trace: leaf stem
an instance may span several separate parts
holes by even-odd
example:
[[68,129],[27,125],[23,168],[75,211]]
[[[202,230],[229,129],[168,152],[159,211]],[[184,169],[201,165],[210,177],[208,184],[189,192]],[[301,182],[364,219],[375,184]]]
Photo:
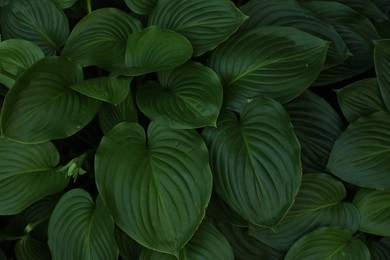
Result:
[[87,6],[87,11],[89,15],[92,11],[92,6],[91,1],[93,0],[87,0],[87,4],[86,2]]

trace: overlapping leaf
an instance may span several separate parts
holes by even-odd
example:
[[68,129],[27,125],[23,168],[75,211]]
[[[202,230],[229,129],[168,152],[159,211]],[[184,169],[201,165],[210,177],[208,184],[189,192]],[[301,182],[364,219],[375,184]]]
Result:
[[359,119],[353,123],[342,133],[332,149],[327,167],[330,172],[345,181],[361,187],[383,189],[390,188],[390,164],[388,163],[390,159],[390,113],[381,111]]
[[207,149],[201,137],[193,130],[175,130],[151,123],[146,134],[143,128],[139,124],[121,123],[105,135],[100,144],[95,159],[96,181],[99,192],[109,209],[119,227],[139,243],[151,249],[177,256],[181,248],[188,242],[201,222],[211,195],[212,177],[208,161],[208,154]]
[[290,208],[300,185],[301,177],[300,146],[292,128],[288,115],[280,104],[271,99],[262,96],[257,98],[247,100],[238,111],[224,111],[219,118],[216,128],[205,128],[203,135],[209,148],[211,165],[213,170],[215,187],[217,191],[233,210],[240,214],[244,219],[254,224],[273,228],[280,222]]
[[339,2],[350,7],[356,11],[363,14],[372,20],[378,21],[379,22],[387,19],[386,15],[382,12],[380,8],[376,5],[375,0],[374,1],[356,0],[336,0]]
[[40,241],[35,239],[29,235],[26,235],[20,240],[16,243],[15,248],[15,254],[18,260],[19,259],[40,260],[50,260],[51,256],[47,243],[43,242]]
[[5,98],[1,116],[1,123],[2,135],[11,139],[28,143],[39,143],[54,139],[64,138],[72,135],[78,131],[91,121],[99,109],[100,102],[73,91],[70,87],[73,84],[82,80],[83,76],[82,69],[63,57],[48,57],[37,62],[24,73],[17,81]]
[[19,39],[11,39],[0,42],[0,83],[5,84],[8,88],[12,87],[19,76],[27,69],[31,66],[37,61],[45,57],[42,51],[38,46],[31,42],[25,40]]
[[0,9],[0,20],[2,35],[5,39],[18,38],[27,40],[33,42],[41,48],[46,55],[51,55],[56,53],[56,51],[60,51],[60,47],[64,44],[69,33],[69,27],[67,18],[61,9],[51,0],[41,0],[37,1],[31,0],[20,0],[16,1],[11,1],[11,3]]
[[265,95],[284,103],[293,99],[312,84],[323,67],[328,44],[320,39],[309,34],[290,27],[278,27],[268,26],[251,30],[247,32],[231,37],[228,41],[217,48],[213,53],[209,61],[210,67],[216,71],[222,79],[225,86],[225,102],[233,102],[235,106],[247,98],[251,98],[260,95]]
[[370,253],[365,243],[359,237],[353,237],[353,235],[350,231],[337,227],[323,227],[308,234],[300,238],[289,250],[285,258],[287,260],[316,259],[335,259],[358,260],[365,260],[370,259]]
[[370,252],[371,258],[371,260],[376,260],[389,259],[390,257],[390,247],[389,247],[385,244],[379,241],[374,241],[368,244],[367,245]]
[[246,30],[263,26],[271,25],[278,26],[291,26],[306,32],[331,43],[328,50],[324,67],[327,68],[339,64],[344,61],[347,57],[351,55],[343,40],[333,26],[328,23],[317,14],[313,12],[294,1],[285,1],[263,0],[262,1],[252,0],[241,7],[241,10],[250,17],[240,28],[240,30]]
[[54,1],[60,5],[61,7],[61,8],[65,9],[70,7],[74,5],[78,0],[52,0]]
[[336,90],[338,102],[344,115],[349,122],[353,122],[362,116],[366,116],[378,111],[386,110],[380,91],[378,84],[377,78],[367,78],[356,82],[342,88],[338,90]]
[[133,11],[138,14],[145,15],[150,13],[156,5],[158,1],[159,0],[125,0],[126,5]]
[[143,249],[143,247],[134,240],[127,235],[124,231],[117,227],[116,226],[114,233],[115,239],[119,249],[119,253],[122,258],[126,260],[139,259],[140,256]]
[[302,236],[322,226],[332,225],[344,227],[352,232],[356,232],[359,226],[360,220],[359,213],[355,206],[350,203],[342,202],[346,195],[346,191],[342,182],[326,174],[317,173],[315,174],[304,174],[299,192],[292,207],[285,217],[277,227],[275,232],[265,228],[254,227],[249,232],[250,235],[256,238],[260,241],[276,249],[287,251],[294,242]]
[[0,215],[12,215],[20,212],[36,201],[50,194],[60,191],[67,185],[69,180],[62,174],[53,168],[59,163],[59,155],[57,150],[51,142],[34,145],[28,145],[17,143],[8,139],[0,138]]
[[375,41],[374,59],[375,63],[375,68],[379,84],[380,91],[382,95],[383,101],[389,111],[390,109],[390,40],[389,39],[385,40]]
[[149,25],[155,25],[164,28],[170,29],[183,35],[190,40],[194,49],[194,56],[199,56],[213,49],[233,34],[246,18],[234,5],[231,1],[221,0],[200,0],[194,1],[184,0],[159,0],[156,6],[151,13],[149,19]]
[[190,62],[174,69],[158,73],[159,84],[153,81],[151,81],[140,87],[137,94],[137,102],[140,109],[146,116],[162,125],[165,125],[174,128],[196,128],[215,125],[217,120],[222,103],[222,85],[218,76],[215,72],[199,63]]
[[335,141],[341,133],[344,128],[344,124],[335,110],[322,98],[311,92],[307,91],[297,98],[285,105],[285,109],[289,113],[290,119],[294,127],[294,131],[300,141],[302,152],[302,160],[303,172],[322,172],[325,170],[329,156],[331,150]]
[[125,65],[125,55],[128,37],[133,33],[141,30],[141,22],[118,9],[112,8],[101,8],[84,17],[73,29],[66,42],[62,55],[69,57],[84,66],[96,65],[106,70],[111,71],[122,69]]
[[[179,259],[220,259],[233,260],[234,258],[233,252],[231,247],[229,243],[225,237],[217,230],[211,222],[204,221],[200,226],[191,239],[180,252]],[[141,253],[140,260],[154,260],[162,259],[173,260],[177,259],[176,257],[147,249]]]
[[361,217],[361,221],[359,229],[364,232],[384,236],[390,236],[390,190],[378,190],[360,189],[355,196],[353,202],[359,210]]
[[48,242],[52,255],[56,259],[71,259],[100,260],[115,260],[118,256],[118,249],[113,235],[114,229],[114,222],[99,196],[95,204],[89,193],[81,189],[73,189],[64,195],[59,201],[54,210],[50,220],[48,231]]

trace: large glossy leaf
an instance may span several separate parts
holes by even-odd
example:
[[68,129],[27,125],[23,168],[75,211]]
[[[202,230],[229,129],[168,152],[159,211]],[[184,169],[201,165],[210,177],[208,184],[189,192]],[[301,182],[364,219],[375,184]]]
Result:
[[2,135],[21,142],[32,143],[39,143],[54,139],[64,138],[72,135],[78,131],[90,122],[98,111],[100,105],[99,101],[87,97],[74,91],[70,87],[71,85],[82,80],[83,76],[81,68],[65,58],[57,57],[48,57],[37,62],[24,73],[17,81],[13,87],[8,93],[5,99],[1,116],[1,123]]
[[51,256],[47,243],[37,240],[28,235],[27,235],[17,242],[15,246],[15,254],[17,259],[42,260],[50,260]]
[[330,172],[345,181],[361,187],[383,189],[390,188],[390,164],[388,163],[390,158],[390,113],[381,111],[359,119],[353,123],[342,133],[332,149],[327,167]]
[[378,111],[386,110],[380,91],[378,84],[377,78],[366,78],[368,79],[363,79],[344,87],[340,89],[336,90],[338,102],[343,113],[346,119],[351,123],[363,116],[366,116]]
[[151,13],[149,19],[149,25],[155,25],[164,28],[170,29],[183,35],[190,40],[194,49],[194,56],[199,56],[213,49],[233,34],[246,18],[234,5],[232,1],[220,0],[199,0],[195,1],[187,0],[159,0],[156,6]]
[[217,74],[207,67],[199,63],[190,62],[174,69],[158,73],[159,84],[153,81],[148,82],[139,88],[137,95],[137,102],[140,109],[146,116],[162,125],[165,125],[174,128],[198,128],[206,126],[215,126],[222,103],[223,92],[221,82]]
[[151,249],[171,254],[178,255],[180,250],[189,240],[203,219],[206,207],[210,199],[212,184],[212,177],[208,161],[208,154],[207,149],[202,139],[195,130],[175,130],[151,123],[146,134],[141,125],[128,123],[120,123],[104,136],[99,146],[95,159],[96,181],[99,192],[111,212],[118,226],[139,243]]
[[71,85],[71,88],[76,91],[89,97],[104,101],[112,104],[117,105],[121,102],[128,96],[130,89],[130,84],[133,78],[125,77],[121,77],[117,78],[113,77],[99,77],[95,78],[89,79]]
[[359,226],[360,220],[359,212],[353,204],[341,201],[346,198],[346,191],[342,182],[329,175],[320,173],[314,174],[303,174],[302,183],[298,194],[292,207],[285,217],[277,227],[275,232],[265,228],[253,227],[249,232],[250,235],[256,238],[260,241],[274,248],[281,250],[287,251],[294,242],[302,236],[322,226],[340,226],[350,230],[352,232],[356,232]]
[[117,105],[107,104],[109,103],[103,103],[99,111],[99,123],[101,128],[104,133],[106,133],[114,126],[119,123],[124,122],[130,122],[134,123],[138,122],[137,112],[134,105],[133,100],[131,92],[129,92],[126,98],[121,102]]
[[254,224],[273,228],[280,222],[292,205],[300,185],[301,177],[300,146],[294,132],[287,113],[280,104],[271,99],[262,96],[252,99],[248,99],[238,111],[224,111],[219,118],[216,128],[207,128],[202,132],[210,151],[210,159],[214,177],[215,189],[228,204],[235,211],[248,221]]
[[11,1],[11,3],[0,10],[0,20],[2,36],[6,39],[17,38],[28,40],[34,43],[40,47],[46,55],[51,55],[56,53],[64,43],[69,33],[69,27],[67,18],[61,9],[51,0],[41,0],[37,1],[33,0],[19,0],[17,1]]
[[379,84],[380,91],[385,104],[388,110],[390,110],[390,39],[385,40],[375,41],[374,59],[375,63],[375,68]]
[[154,26],[150,26],[142,31],[135,33],[128,38],[125,58],[126,68],[116,73],[117,74],[123,74],[129,76],[135,76],[162,70],[171,69],[185,63],[192,55],[192,47],[190,42],[183,36],[173,31],[159,28]]
[[125,66],[125,55],[128,37],[133,33],[141,30],[141,22],[118,9],[112,8],[101,8],[84,17],[73,29],[66,42],[62,55],[71,58],[83,66],[88,66],[95,65],[109,71],[121,69]]
[[89,193],[81,189],[73,189],[62,196],[55,208],[50,219],[48,234],[48,242],[52,255],[54,259],[61,259],[112,260],[117,259],[118,255],[118,249],[113,235],[114,229],[114,222],[99,196],[95,204]]
[[341,37],[332,25],[323,20],[319,15],[313,12],[294,1],[283,1],[265,0],[259,1],[255,0],[251,0],[240,8],[242,12],[246,14],[250,17],[240,28],[240,30],[246,30],[269,25],[282,26],[291,26],[306,32],[331,43],[328,50],[324,67],[327,68],[339,64],[344,61],[347,57],[351,55],[346,45]]
[[[13,86],[16,80],[22,73],[36,62],[44,57],[42,50],[38,46],[31,42],[25,40],[19,39],[11,39],[0,42],[0,83],[4,84],[9,88]],[[7,78],[11,80],[11,84],[7,84],[8,81]]]
[[225,43],[218,47],[213,53],[209,61],[210,67],[216,71],[222,79],[225,86],[225,102],[234,102],[236,106],[247,98],[251,98],[260,95],[265,95],[284,103],[293,99],[312,84],[323,67],[328,44],[325,42],[309,34],[290,27],[268,27],[268,26],[251,30],[231,38]]
[[57,150],[53,144],[49,142],[35,145],[28,145],[17,143],[8,139],[0,138],[0,215],[9,215],[16,214],[20,212],[36,201],[50,194],[60,191],[67,185],[69,180],[62,174],[53,168],[59,163],[59,155]]
[[390,247],[389,247],[385,244],[379,241],[374,241],[368,244],[367,245],[370,252],[371,258],[371,260],[377,260],[390,259]]
[[365,243],[359,237],[353,237],[353,235],[350,231],[337,227],[323,227],[308,234],[299,239],[289,250],[286,256],[285,260],[317,259],[334,259],[357,260],[370,260],[370,253]]
[[158,1],[159,0],[125,0],[126,5],[133,11],[138,14],[145,15],[150,13],[156,5]]
[[[179,259],[220,259],[233,260],[234,258],[233,252],[231,247],[229,243],[225,237],[216,229],[212,223],[208,221],[204,221],[197,230],[194,235],[191,239],[180,252]],[[174,260],[178,259],[175,256],[169,255],[146,249],[141,254],[140,260],[158,260],[160,259]]]
[[323,19],[331,24],[341,36],[346,44],[352,55],[341,64],[323,71],[319,76],[314,85],[324,85],[333,83],[353,77],[371,69],[373,65],[373,44],[372,40],[378,39],[379,36],[375,28],[368,18],[360,14],[351,8],[343,4],[332,1],[308,1],[304,3],[309,9],[320,15]]
[[390,190],[378,190],[360,189],[355,196],[353,202],[359,210],[361,217],[361,221],[359,229],[364,232],[384,236],[390,236]]
[[302,160],[303,172],[322,172],[325,170],[329,156],[331,150],[335,141],[341,133],[344,128],[344,124],[335,110],[322,98],[312,92],[306,91],[297,98],[285,105],[286,110],[294,127],[294,131],[300,141],[302,152]]

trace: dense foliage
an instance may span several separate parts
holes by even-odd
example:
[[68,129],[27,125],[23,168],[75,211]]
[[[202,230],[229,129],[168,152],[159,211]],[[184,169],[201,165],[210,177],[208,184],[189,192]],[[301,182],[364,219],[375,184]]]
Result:
[[386,0],[337,0],[332,1],[264,0],[237,1],[215,0],[0,0],[0,99],[2,104],[0,123],[0,259],[78,259],[82,260],[145,259],[390,259],[390,2]]

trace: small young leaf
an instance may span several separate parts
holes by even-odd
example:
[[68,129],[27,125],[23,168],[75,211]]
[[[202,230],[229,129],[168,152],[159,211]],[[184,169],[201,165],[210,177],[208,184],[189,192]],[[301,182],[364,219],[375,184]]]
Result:
[[113,235],[114,229],[114,221],[105,207],[100,197],[97,197],[95,205],[89,193],[81,189],[73,189],[62,196],[55,208],[49,222],[48,235],[48,243],[54,259],[59,259],[114,260],[118,258],[118,249]]
[[374,58],[375,64],[375,68],[379,84],[380,91],[382,95],[383,101],[389,111],[390,109],[390,39],[385,40],[375,41]]
[[199,63],[190,62],[171,70],[166,70],[158,73],[158,77],[160,84],[151,81],[140,87],[137,94],[137,102],[140,109],[146,116],[160,124],[174,128],[198,128],[206,126],[215,126],[222,103],[222,85],[218,76],[215,72]]
[[149,17],[149,25],[154,25],[175,31],[183,35],[190,40],[194,49],[194,56],[199,56],[213,49],[233,34],[247,17],[238,10],[231,1],[221,0],[199,0],[195,1],[187,0],[159,0],[156,6],[151,13]]

